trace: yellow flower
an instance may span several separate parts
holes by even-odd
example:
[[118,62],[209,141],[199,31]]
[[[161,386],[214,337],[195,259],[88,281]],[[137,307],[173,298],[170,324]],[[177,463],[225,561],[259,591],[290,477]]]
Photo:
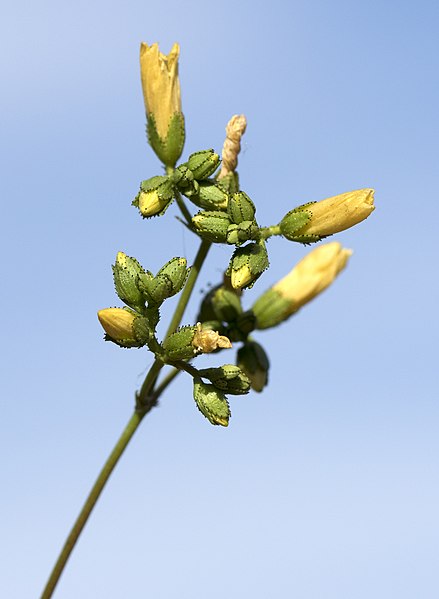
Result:
[[147,117],[153,115],[157,132],[162,140],[166,139],[171,118],[176,113],[181,113],[181,107],[180,84],[178,74],[179,45],[175,42],[168,56],[161,53],[157,43],[150,45],[142,42],[140,48],[140,61],[142,86]]
[[286,315],[288,316],[310,301],[328,287],[345,267],[349,258],[352,254],[351,250],[343,248],[339,242],[332,242],[316,248],[307,255],[292,269],[290,273],[273,286],[273,290],[290,302]]
[[305,209],[312,215],[308,223],[297,232],[297,235],[309,235],[326,236],[334,234],[349,228],[359,223],[367,218],[374,209],[374,189],[361,189],[331,197],[321,201],[310,204]]
[[252,309],[257,319],[257,328],[264,329],[278,325],[327,288],[345,267],[352,251],[344,248],[337,242],[332,242],[321,246],[313,250],[306,256],[281,280],[257,299]]

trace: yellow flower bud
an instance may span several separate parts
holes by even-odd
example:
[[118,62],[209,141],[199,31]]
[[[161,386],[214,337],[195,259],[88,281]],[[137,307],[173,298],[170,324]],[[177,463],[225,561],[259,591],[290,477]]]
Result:
[[231,280],[231,284],[234,289],[241,289],[247,286],[254,278],[248,265],[244,265],[235,271],[233,269],[230,276]]
[[138,194],[137,198],[139,211],[143,217],[150,217],[159,214],[170,202],[170,200],[164,199],[160,196],[157,190],[152,190],[146,192],[142,191]]
[[306,210],[311,213],[311,217],[308,223],[297,232],[297,235],[304,236],[308,235],[325,236],[340,232],[353,226],[366,219],[374,209],[374,189],[361,189],[331,197],[321,201],[316,202],[306,206]]
[[349,258],[352,254],[352,250],[342,248],[341,244],[337,242],[332,242],[320,246],[312,251],[307,255],[295,266],[290,273],[273,286],[273,289],[283,297],[289,300],[290,304],[287,314],[291,314],[310,301],[328,287],[336,277],[345,267]]
[[133,327],[136,316],[130,311],[123,308],[108,308],[98,311],[98,318],[102,327],[109,337],[116,342],[121,343],[124,345],[133,345],[137,343],[133,330]]
[[263,329],[278,325],[327,288],[345,267],[352,251],[344,248],[337,242],[332,242],[321,246],[313,250],[294,267],[289,274],[258,298],[252,309],[256,317],[258,329]]
[[181,113],[181,106],[180,85],[178,74],[179,45],[175,42],[168,56],[161,53],[157,43],[150,45],[141,42],[140,51],[141,76],[146,114],[154,117],[157,132],[162,139],[166,140],[169,124],[172,116],[176,113]]

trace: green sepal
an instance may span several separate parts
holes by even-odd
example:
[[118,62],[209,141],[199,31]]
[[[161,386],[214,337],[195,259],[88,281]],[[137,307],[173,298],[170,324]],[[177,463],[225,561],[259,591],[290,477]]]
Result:
[[203,181],[199,183],[198,192],[190,197],[191,201],[196,205],[207,210],[226,210],[229,199],[229,195],[225,189],[220,185],[211,181]]
[[141,215],[145,218],[149,218],[153,216],[162,216],[173,200],[175,192],[172,178],[167,176],[156,176],[141,182],[140,191],[132,203],[132,205],[137,207]]
[[232,223],[239,224],[245,221],[253,221],[255,217],[256,209],[254,204],[248,195],[241,191],[232,195],[228,203],[227,210],[230,219]]
[[226,272],[226,275],[230,276],[232,285],[236,289],[251,288],[261,275],[269,266],[268,255],[265,244],[262,240],[261,242],[247,244],[246,246],[237,248],[233,254]]
[[142,347],[146,344],[149,337],[150,330],[148,321],[145,317],[140,315],[135,311],[127,307],[122,307],[123,310],[130,313],[134,318],[131,326],[132,336],[128,337],[121,337],[116,339],[105,333],[104,337],[105,341],[110,341],[123,348],[138,348]]
[[241,300],[237,293],[222,286],[216,289],[212,295],[211,301],[213,312],[218,320],[226,322],[232,322],[236,320],[242,312]]
[[172,287],[172,291],[171,295],[177,294],[183,287],[187,279],[190,270],[187,266],[187,260],[183,257],[175,257],[170,260],[161,268],[157,274],[157,277],[162,276],[166,277],[170,280]]
[[220,159],[219,155],[215,153],[213,149],[196,152],[190,155],[187,162],[188,168],[192,171],[193,175],[196,180],[204,180],[214,173],[220,163]]
[[218,185],[222,187],[228,194],[232,194],[239,191],[239,177],[237,172],[233,172],[228,174],[220,179],[216,180]]
[[136,339],[142,346],[146,344],[151,336],[151,332],[150,323],[148,318],[142,316],[138,316],[133,323],[133,332]]
[[170,119],[166,136],[166,140],[161,138],[157,131],[155,120],[152,113],[147,116],[147,129],[148,141],[155,153],[165,166],[174,167],[181,155],[183,150],[185,139],[185,126],[183,113],[175,112]]
[[118,296],[125,304],[137,311],[142,312],[145,306],[145,298],[138,285],[139,274],[145,274],[145,271],[136,259],[128,256],[122,252],[118,252],[115,263],[112,267],[115,289]]
[[219,243],[226,243],[227,231],[230,224],[230,221],[226,213],[219,211],[201,211],[192,218],[192,222],[198,234],[203,238],[209,241]]
[[249,340],[237,351],[237,364],[247,376],[250,380],[252,389],[260,393],[268,383],[269,362],[267,354],[261,345],[254,341]]
[[197,328],[194,326],[184,326],[166,338],[162,343],[162,347],[165,353],[164,358],[166,361],[187,360],[191,359],[198,353],[196,349],[192,344]]
[[308,223],[312,216],[312,212],[307,208],[315,202],[311,202],[298,207],[287,213],[279,224],[281,234],[287,239],[295,242],[307,244],[316,242],[322,239],[324,237],[318,235],[300,234],[300,230]]
[[227,427],[228,425],[231,414],[228,402],[226,396],[219,390],[212,385],[203,383],[200,379],[194,378],[194,398],[197,406],[201,413],[214,425],[219,425]]
[[270,288],[257,299],[252,307],[252,310],[256,318],[256,328],[261,330],[273,327],[284,321],[288,316],[288,311],[291,311],[291,300],[283,296],[273,288]]
[[147,292],[151,302],[159,305],[163,303],[165,300],[173,295],[173,287],[172,282],[168,276],[164,275],[156,275],[153,279],[148,285]]
[[259,227],[255,221],[243,221],[238,224],[232,224],[228,227],[227,234],[227,243],[233,245],[239,246],[246,241],[251,240],[258,240],[260,235],[259,234]]
[[226,364],[217,368],[210,368],[199,370],[199,375],[200,377],[209,379],[214,386],[228,394],[239,395],[247,394],[250,390],[250,380],[238,366],[230,364]]

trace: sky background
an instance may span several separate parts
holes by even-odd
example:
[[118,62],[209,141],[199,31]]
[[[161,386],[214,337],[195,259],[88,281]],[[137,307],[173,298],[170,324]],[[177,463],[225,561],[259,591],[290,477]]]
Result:
[[[38,598],[67,533],[101,466],[132,412],[134,394],[152,360],[146,350],[123,350],[103,341],[96,310],[120,304],[114,292],[110,266],[120,249],[154,272],[172,256],[194,257],[197,242],[175,219],[175,205],[163,218],[144,222],[130,205],[141,180],[161,173],[161,167],[145,140],[145,119],[138,64],[139,41],[156,42],[166,54],[175,40],[181,44],[180,74],[188,140],[183,155],[205,148],[221,149],[226,123],[233,114],[245,113],[248,120],[239,166],[242,188],[256,201],[260,224],[273,224],[295,205],[359,188],[375,187],[377,209],[366,222],[333,238],[355,251],[348,268],[330,289],[282,327],[257,334],[271,358],[270,384],[264,393],[231,398],[232,417],[229,428],[212,427],[194,407],[190,377],[182,376],[141,426],[110,481],[70,560],[54,597],[61,599],[197,599],[290,597],[296,599],[437,599],[439,592],[439,422],[437,350],[439,293],[437,259],[438,187],[439,3],[425,0],[220,2],[58,1],[3,3],[0,14],[2,223],[2,364],[1,391],[0,595],[12,599]],[[309,249],[277,238],[268,244],[272,266],[247,295],[246,306],[290,269]],[[214,247],[184,323],[194,323],[201,290],[218,281],[232,251],[226,247]]]

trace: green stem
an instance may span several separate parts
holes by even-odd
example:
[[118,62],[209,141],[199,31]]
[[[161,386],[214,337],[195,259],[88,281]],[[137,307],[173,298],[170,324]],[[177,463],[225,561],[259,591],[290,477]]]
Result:
[[[152,392],[158,375],[164,364],[161,360],[155,359],[140,390],[136,396],[136,410],[130,419],[99,474],[69,534],[42,593],[41,599],[50,599],[79,537],[87,522],[90,515],[112,472],[132,437],[146,414],[155,406],[159,397],[176,375],[168,376],[157,389],[156,392]],[[194,287],[198,276],[211,244],[203,240],[200,246],[185,286],[181,295],[167,332],[166,336],[174,332],[180,323]]]
[[139,425],[147,411],[142,414],[135,412],[130,419],[114,448],[110,454],[92,488],[74,525],[69,534],[40,599],[49,599],[52,595],[69,557],[103,489],[113,470]]
[[274,225],[272,226],[259,228],[261,229],[259,231],[261,239],[265,240],[270,237],[273,236],[281,235],[280,226],[278,225]]

